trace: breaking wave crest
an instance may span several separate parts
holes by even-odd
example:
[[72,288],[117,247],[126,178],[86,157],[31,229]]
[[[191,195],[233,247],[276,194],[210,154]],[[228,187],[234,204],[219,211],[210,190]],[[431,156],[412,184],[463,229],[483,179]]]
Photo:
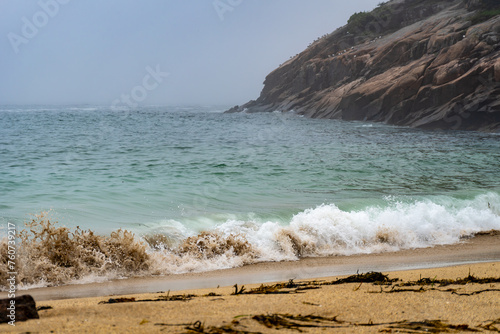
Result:
[[[347,255],[393,251],[456,243],[462,239],[482,231],[500,230],[500,197],[496,192],[477,196],[474,200],[426,200],[404,203],[389,199],[386,207],[370,207],[357,211],[344,211],[332,204],[309,209],[295,215],[287,225],[272,221],[264,222],[236,220],[228,220],[207,231],[200,232],[189,231],[179,223],[182,228],[174,233],[136,235],[126,230],[118,230],[107,236],[100,236],[89,230],[71,230],[50,221],[45,213],[35,216],[19,234],[17,257],[18,282],[20,289],[95,281],[135,276],[162,275],[207,271],[240,266],[265,261],[292,261],[304,257]],[[6,282],[7,264],[7,243],[4,239],[0,244],[0,282]]]

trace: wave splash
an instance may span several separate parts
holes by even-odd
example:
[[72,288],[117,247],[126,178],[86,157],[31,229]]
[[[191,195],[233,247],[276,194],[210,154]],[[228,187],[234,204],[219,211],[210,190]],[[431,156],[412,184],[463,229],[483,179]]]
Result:
[[[119,230],[107,236],[96,235],[93,231],[78,228],[72,231],[49,220],[46,212],[35,216],[19,234],[17,261],[18,283],[21,289],[65,284],[93,282],[125,277],[174,274],[207,271],[234,267],[265,261],[292,261],[304,257],[347,255],[373,253],[457,243],[463,238],[483,231],[500,230],[500,196],[496,193],[488,193],[471,200],[430,200],[402,203],[389,198],[387,207],[369,207],[359,211],[344,211],[332,204],[306,210],[294,216],[286,226],[277,222],[264,222],[229,220],[208,231],[197,233],[190,232],[184,227],[172,234],[148,234],[138,237],[129,231]],[[0,282],[6,282],[7,264],[7,243],[4,239],[0,244]]]

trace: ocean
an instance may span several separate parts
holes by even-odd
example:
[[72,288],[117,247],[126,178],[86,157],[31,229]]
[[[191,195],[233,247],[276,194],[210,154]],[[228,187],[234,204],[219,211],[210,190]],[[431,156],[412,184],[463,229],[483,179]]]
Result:
[[[113,110],[106,106],[0,106],[0,236],[6,237],[9,223],[17,227],[19,286],[24,288],[106,280],[111,278],[207,271],[266,261],[293,261],[305,257],[332,256],[392,251],[456,243],[480,231],[500,230],[500,135],[476,132],[423,130],[372,123],[309,119],[290,113],[223,114],[226,107],[178,107],[146,106],[131,110]],[[1,249],[6,253],[5,238]]]

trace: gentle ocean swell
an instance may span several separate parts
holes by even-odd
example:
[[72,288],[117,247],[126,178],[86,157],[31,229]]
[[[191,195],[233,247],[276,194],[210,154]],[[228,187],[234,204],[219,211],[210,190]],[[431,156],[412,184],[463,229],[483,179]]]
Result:
[[[169,233],[136,235],[119,229],[108,236],[97,235],[91,231],[71,230],[51,222],[45,214],[37,215],[20,235],[17,264],[18,278],[21,289],[43,286],[92,282],[121,277],[160,275],[207,271],[240,266],[265,261],[297,260],[302,257],[345,255],[391,251],[456,243],[463,238],[482,231],[500,230],[500,197],[498,193],[491,192],[477,196],[472,200],[459,199],[443,196],[404,204],[388,197],[386,206],[372,206],[356,211],[343,211],[333,204],[319,206],[296,214],[289,223],[228,220],[207,231],[196,233],[187,229],[180,223],[170,225]],[[5,282],[7,246],[4,239],[1,245],[0,282]]]

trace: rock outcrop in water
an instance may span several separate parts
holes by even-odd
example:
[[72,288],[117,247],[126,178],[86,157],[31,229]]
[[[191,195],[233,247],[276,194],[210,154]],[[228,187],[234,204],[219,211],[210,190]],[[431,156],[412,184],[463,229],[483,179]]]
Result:
[[243,105],[232,108],[228,112],[292,111],[308,117],[350,120],[362,120],[416,127],[429,128],[496,131],[500,130],[500,2],[496,0],[393,0],[379,6],[371,13],[355,13],[346,25],[312,43],[306,50],[287,61],[267,76],[260,97]]

